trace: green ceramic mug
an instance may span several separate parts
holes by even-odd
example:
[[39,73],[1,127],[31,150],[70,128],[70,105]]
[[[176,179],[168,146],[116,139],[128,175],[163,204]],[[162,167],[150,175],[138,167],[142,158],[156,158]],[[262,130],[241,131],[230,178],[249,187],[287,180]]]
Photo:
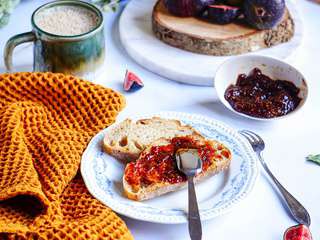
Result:
[[[77,76],[90,78],[95,75],[102,65],[104,61],[105,51],[105,43],[103,25],[103,16],[100,10],[93,5],[82,1],[62,0],[46,4],[38,8],[33,14],[31,19],[32,27],[32,31],[16,35],[9,39],[6,45],[4,54],[5,64],[8,71],[12,71],[12,56],[13,50],[17,45],[28,42],[34,42],[34,59],[33,70],[41,72],[58,72],[76,75]],[[35,19],[39,13],[50,8],[58,7],[56,6],[70,6],[84,8],[95,14],[97,21],[96,26],[90,31],[77,35],[58,35],[47,32],[37,26]]]

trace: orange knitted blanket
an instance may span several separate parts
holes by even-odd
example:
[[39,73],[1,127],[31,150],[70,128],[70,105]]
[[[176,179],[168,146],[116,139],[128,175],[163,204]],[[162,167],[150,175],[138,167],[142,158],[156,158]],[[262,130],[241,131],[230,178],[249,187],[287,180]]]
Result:
[[113,123],[118,113],[125,107],[125,100],[120,94],[113,91],[76,78],[76,77],[50,73],[18,73],[0,75],[0,205],[0,239],[75,239],[79,240],[106,239],[133,239],[125,224],[116,214],[93,198],[88,192],[78,172],[81,156],[88,142],[97,132]]

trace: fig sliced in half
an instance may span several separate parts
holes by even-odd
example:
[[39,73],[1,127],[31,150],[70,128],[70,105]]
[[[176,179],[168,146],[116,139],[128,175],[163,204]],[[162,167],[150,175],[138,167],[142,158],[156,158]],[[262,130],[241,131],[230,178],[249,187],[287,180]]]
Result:
[[124,90],[128,92],[133,92],[138,90],[145,86],[144,85],[142,81],[138,76],[131,72],[127,70],[126,73],[123,86]]
[[291,228],[287,229],[284,235],[283,240],[312,240],[312,236],[310,231],[308,227],[304,225],[296,225],[298,226],[289,227]]
[[241,12],[240,8],[238,7],[223,5],[209,5],[208,8],[208,16],[207,16],[209,20],[215,23],[222,24],[227,24],[232,22],[240,16]]

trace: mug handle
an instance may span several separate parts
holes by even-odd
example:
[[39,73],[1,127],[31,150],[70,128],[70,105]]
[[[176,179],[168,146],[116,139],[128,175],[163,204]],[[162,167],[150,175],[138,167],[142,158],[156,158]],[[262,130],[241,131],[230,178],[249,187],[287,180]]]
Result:
[[27,32],[25,33],[19,34],[12,37],[7,41],[4,52],[4,60],[6,68],[8,72],[11,72],[13,67],[12,60],[13,51],[16,46],[27,42],[34,42],[36,39],[34,32]]

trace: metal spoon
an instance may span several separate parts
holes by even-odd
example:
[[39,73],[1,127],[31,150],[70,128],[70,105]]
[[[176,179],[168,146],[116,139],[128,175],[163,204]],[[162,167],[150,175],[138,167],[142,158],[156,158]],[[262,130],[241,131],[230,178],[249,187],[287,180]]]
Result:
[[176,160],[178,169],[186,175],[188,180],[188,221],[189,233],[192,240],[201,240],[202,236],[202,230],[200,216],[198,206],[195,189],[194,184],[194,176],[202,171],[202,162],[199,156],[197,149],[179,149],[176,153]]

